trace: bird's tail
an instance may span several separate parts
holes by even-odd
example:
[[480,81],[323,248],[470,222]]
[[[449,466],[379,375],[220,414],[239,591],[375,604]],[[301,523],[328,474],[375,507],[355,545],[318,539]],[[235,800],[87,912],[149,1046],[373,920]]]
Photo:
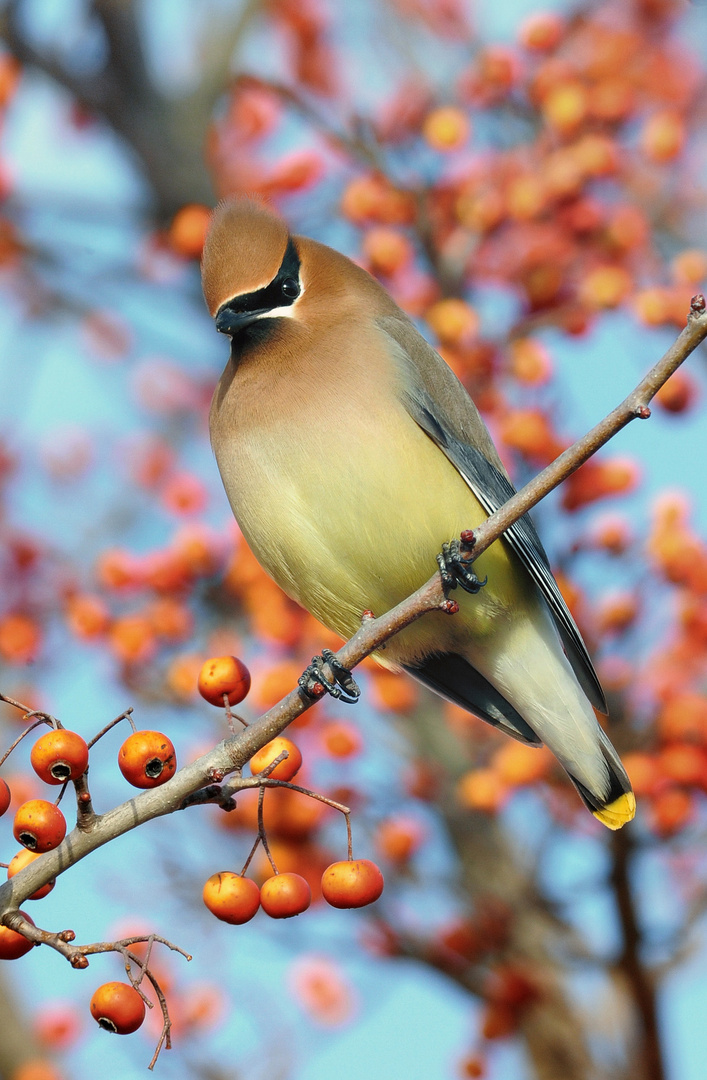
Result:
[[[612,830],[619,829],[635,816],[636,803],[630,781],[616,751],[600,725],[563,656],[553,661],[555,694],[563,688],[568,696],[555,701],[555,708],[549,712],[547,696],[540,684],[527,694],[525,685],[531,682],[527,667],[524,671],[515,655],[511,669],[514,674],[521,672],[515,695],[518,708],[513,707],[505,696],[473,667],[466,658],[456,654],[449,653],[426,658],[414,665],[406,665],[406,670],[423,684],[527,745],[547,745],[563,766],[584,804],[599,821]],[[521,705],[519,687],[523,690],[525,699]],[[568,716],[575,716],[575,723],[567,723]]]
[[634,818],[636,807],[636,802],[630,781],[616,751],[602,728],[599,726],[599,739],[602,751],[609,773],[610,783],[608,793],[599,797],[568,772],[568,774],[580,797],[592,814],[609,829],[616,830]]

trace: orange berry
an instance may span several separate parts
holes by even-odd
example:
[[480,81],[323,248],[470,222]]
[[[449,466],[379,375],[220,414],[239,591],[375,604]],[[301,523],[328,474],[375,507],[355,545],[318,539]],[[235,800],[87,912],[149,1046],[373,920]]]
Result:
[[589,199],[579,200],[585,178],[579,162],[571,147],[561,147],[545,157],[541,167],[541,175],[547,198],[564,202],[571,199],[578,199],[577,203],[561,208],[558,219],[563,225],[566,221],[575,232],[590,232],[596,228],[601,218],[601,210],[598,204]]
[[558,440],[547,417],[540,409],[522,408],[507,411],[500,426],[500,435],[505,445],[543,464],[548,463],[560,454],[564,448]]
[[373,691],[376,705],[381,708],[403,715],[410,712],[415,708],[418,698],[418,689],[410,677],[378,667],[371,671]]
[[515,787],[533,784],[545,778],[552,767],[553,759],[551,752],[545,747],[532,747],[516,741],[509,741],[494,754],[492,760],[492,767],[503,783]]
[[559,263],[547,261],[530,267],[522,276],[522,284],[526,292],[529,303],[534,307],[541,307],[546,306],[554,302],[563,286],[564,280],[563,268]]
[[302,793],[286,788],[270,789],[265,796],[264,816],[266,831],[270,834],[296,842],[303,842],[318,828],[327,812],[324,804]]
[[639,611],[638,597],[630,591],[622,590],[603,597],[598,606],[596,618],[598,631],[603,634],[621,634],[634,623]]
[[579,286],[579,300],[590,308],[599,309],[609,309],[617,307],[627,296],[631,291],[633,284],[632,278],[628,270],[621,266],[615,265],[605,265],[596,267],[587,274]]
[[176,755],[173,743],[163,734],[155,730],[136,731],[126,739],[119,751],[118,760],[120,770],[127,781],[137,788],[150,788],[162,785],[171,778],[176,768]]
[[657,392],[654,398],[655,402],[665,411],[676,414],[684,412],[693,404],[697,396],[697,387],[695,381],[687,372],[677,370]]
[[432,148],[441,152],[456,151],[468,141],[471,131],[471,126],[467,115],[458,108],[453,106],[437,108],[427,115],[424,121],[422,131],[423,137]]
[[165,482],[160,494],[160,499],[164,507],[170,512],[178,516],[185,516],[198,513],[204,510],[208,499],[208,494],[204,483],[197,477],[186,471],[172,473]]
[[509,217],[519,221],[530,221],[540,216],[546,208],[547,202],[547,191],[541,177],[535,174],[517,176],[508,183],[505,194],[506,206]]
[[201,656],[194,654],[181,654],[174,657],[169,661],[165,675],[165,685],[170,694],[180,701],[189,701],[193,699],[196,693],[198,675],[202,667]]
[[329,904],[337,908],[346,908],[363,907],[377,900],[383,891],[384,883],[383,875],[377,865],[370,860],[348,860],[332,863],[323,873],[321,883],[322,895]]
[[514,1033],[517,1029],[519,1020],[517,1010],[506,1005],[494,1002],[484,1007],[481,1017],[481,1031],[484,1038],[490,1040],[504,1038]]
[[377,226],[369,230],[364,237],[363,244],[363,252],[369,262],[373,272],[387,276],[391,276],[411,262],[414,252],[411,242],[404,234],[393,228],[384,226]]
[[200,204],[187,204],[176,213],[169,228],[168,237],[170,244],[176,252],[186,258],[197,259],[201,256],[205,238],[211,216],[211,210],[207,207]]
[[584,121],[588,108],[588,96],[586,88],[579,82],[575,80],[568,80],[558,84],[550,90],[542,103],[541,110],[545,120],[549,127],[562,136],[569,136],[575,133]]
[[513,49],[502,45],[492,45],[482,48],[477,54],[473,67],[460,78],[459,87],[461,95],[472,104],[484,107],[502,100],[514,86],[520,74],[519,57]]
[[295,873],[280,873],[268,878],[263,884],[260,891],[261,907],[271,918],[289,918],[304,912],[311,904],[311,889],[305,878]]
[[622,754],[622,761],[631,782],[636,797],[650,796],[655,792],[660,780],[660,771],[656,755],[641,751],[635,751]]
[[188,638],[193,628],[193,620],[190,610],[182,601],[170,596],[163,596],[158,598],[147,607],[145,613],[155,632],[159,637],[169,642],[180,642]]
[[628,549],[633,541],[630,525],[625,518],[617,515],[604,515],[595,522],[592,529],[591,540],[593,544],[612,555],[621,555]]
[[616,458],[604,461],[590,460],[568,478],[564,486],[562,505],[567,511],[573,511],[598,499],[632,490],[637,485],[639,477],[638,467],[632,460],[624,458]]
[[707,697],[694,693],[679,693],[670,699],[664,706],[657,719],[657,730],[661,738],[667,740],[691,740],[707,743]]
[[43,799],[33,799],[22,804],[16,812],[13,824],[13,834],[16,840],[31,851],[39,853],[51,850],[60,844],[66,833],[66,821],[59,807]]
[[40,1012],[35,1015],[33,1026],[35,1034],[42,1045],[57,1051],[62,1051],[67,1049],[79,1039],[81,1032],[81,1025],[74,1006],[61,1002],[43,1004]]
[[378,851],[386,858],[393,862],[404,863],[418,850],[424,838],[424,831],[420,823],[408,816],[401,816],[381,821],[376,831],[375,841]]
[[466,1080],[477,1080],[477,1078],[483,1078],[486,1074],[486,1064],[483,1058],[476,1054],[472,1054],[462,1060],[459,1065],[459,1075]]
[[239,86],[236,91],[230,105],[228,117],[229,123],[240,139],[247,141],[258,139],[272,131],[279,119],[281,110],[280,103],[274,94],[267,90],[256,86]]
[[54,729],[41,736],[32,747],[30,759],[34,771],[45,783],[57,785],[76,780],[86,771],[88,764],[89,752],[87,743],[78,733],[64,729]]
[[12,56],[8,53],[0,57],[0,108],[5,108],[13,96],[20,79],[22,72],[22,68],[19,62]]
[[137,587],[142,583],[142,575],[140,563],[132,554],[120,548],[104,551],[97,560],[95,570],[98,581],[106,589],[117,592],[124,592]]
[[618,150],[616,142],[608,135],[597,133],[587,133],[574,143],[571,148],[573,156],[583,174],[588,177],[602,177],[612,175],[616,172],[618,165]]
[[12,613],[0,618],[0,655],[7,663],[26,664],[35,659],[40,649],[42,641],[42,635],[41,630],[35,619],[23,613]]
[[441,342],[448,345],[457,345],[471,341],[478,335],[479,327],[479,317],[473,308],[463,300],[455,298],[447,298],[436,302],[424,313],[427,323]]
[[638,319],[648,326],[657,326],[662,325],[670,321],[672,308],[670,291],[664,287],[654,286],[642,290],[636,294],[632,301],[632,306]]
[[457,958],[462,958],[466,960],[474,960],[485,950],[486,943],[475,925],[464,919],[458,919],[442,927],[436,934],[436,944],[445,951],[455,953]]
[[12,795],[9,787],[5,780],[0,778],[0,816],[4,815],[9,807],[12,799]]
[[[0,959],[10,960],[19,958],[24,955],[32,949],[34,943],[29,940],[21,934],[14,931],[4,925],[0,925]],[[25,912],[21,911],[18,913],[28,922],[34,926],[33,920]]]
[[320,179],[324,170],[323,161],[320,155],[315,151],[303,149],[293,151],[280,157],[262,186],[264,193],[274,196],[290,194],[294,192],[303,190],[317,183]]
[[510,361],[510,370],[516,379],[529,385],[543,385],[549,381],[552,376],[552,362],[547,348],[538,340],[531,338],[518,338],[511,341],[509,345]]
[[110,613],[106,604],[100,597],[90,594],[74,594],[67,600],[66,609],[66,620],[69,628],[75,636],[84,641],[90,641],[104,634],[110,624]]
[[249,763],[252,775],[257,775],[263,772],[281,753],[286,752],[288,756],[275,767],[269,774],[271,778],[287,781],[291,780],[299,770],[302,764],[302,756],[298,747],[290,740],[283,736],[277,736],[254,754]]
[[35,775],[28,772],[24,773],[12,773],[8,774],[8,780],[11,793],[11,804],[15,809],[24,802],[36,797],[40,797],[41,791]]
[[153,657],[157,647],[156,636],[149,619],[144,614],[134,614],[119,617],[113,623],[109,632],[109,643],[113,652],[119,660],[126,664],[145,664]]
[[204,699],[215,706],[224,706],[224,695],[228,695],[229,705],[239,704],[247,695],[251,685],[250,672],[241,660],[233,656],[212,657],[204,663],[198,677],[197,684],[199,692]]
[[668,837],[674,835],[689,823],[694,816],[696,808],[693,795],[684,789],[676,788],[669,788],[656,794],[650,806],[650,821],[653,829],[659,836]]
[[671,161],[680,154],[684,146],[686,138],[685,124],[680,114],[671,110],[664,110],[654,114],[646,121],[640,135],[640,143],[644,153],[652,161],[659,163]]
[[91,998],[90,1011],[94,1018],[103,1029],[118,1034],[129,1034],[137,1030],[143,1023],[145,1016],[145,1003],[136,989],[130,984],[119,982],[109,982],[98,987]]
[[592,117],[604,123],[618,123],[627,118],[633,110],[635,103],[635,94],[633,86],[629,80],[621,76],[605,78],[593,85],[589,92],[589,112]]
[[291,966],[288,977],[291,992],[299,1007],[320,1025],[330,1027],[339,1026],[350,1020],[355,1010],[356,1000],[350,985],[339,968],[334,962],[323,957],[305,954],[299,957]]
[[681,252],[671,260],[671,271],[674,279],[677,283],[695,286],[707,280],[707,252],[697,249],[688,249]]
[[707,754],[703,748],[689,743],[672,743],[662,748],[658,756],[658,766],[663,775],[678,785],[704,787],[707,782]]
[[508,787],[493,768],[479,768],[468,772],[462,776],[457,785],[456,792],[457,799],[461,805],[468,809],[488,813],[496,813],[506,801],[508,796]]
[[229,872],[221,872],[212,875],[206,882],[203,889],[203,901],[207,908],[219,919],[230,924],[239,925],[252,919],[260,907],[260,891],[254,880]]
[[340,758],[351,757],[360,751],[362,743],[360,732],[350,724],[343,722],[334,722],[326,725],[321,736],[323,745],[327,753],[333,757]]
[[[31,851],[24,847],[11,859],[8,865],[7,874],[8,880],[14,876],[27,866],[40,857],[40,853]],[[55,879],[52,879],[28,897],[29,900],[39,900],[43,898],[51,892],[55,884]]]
[[605,239],[613,254],[620,255],[636,251],[645,246],[649,238],[650,232],[650,225],[644,212],[637,207],[630,205],[620,205],[612,210],[607,221],[605,233]]
[[58,1070],[50,1061],[40,1058],[32,1058],[24,1062],[13,1071],[9,1080],[65,1080],[65,1075]]
[[415,205],[410,195],[396,190],[382,177],[374,176],[361,176],[349,182],[342,196],[341,205],[342,215],[359,225],[371,222],[377,222],[383,224],[399,225],[411,223],[415,215]]
[[560,42],[565,32],[565,21],[561,16],[553,12],[542,11],[533,13],[523,20],[519,30],[519,40],[521,45],[529,51],[538,52],[546,52],[555,49]]
[[455,206],[456,215],[460,223],[472,231],[483,232],[489,232],[502,222],[506,214],[506,205],[503,193],[496,187],[490,187],[480,191],[462,192],[457,199]]

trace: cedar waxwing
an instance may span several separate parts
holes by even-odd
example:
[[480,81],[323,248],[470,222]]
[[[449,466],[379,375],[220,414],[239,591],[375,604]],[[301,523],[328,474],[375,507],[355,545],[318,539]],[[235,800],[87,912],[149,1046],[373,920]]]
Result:
[[[241,531],[261,565],[288,595],[345,639],[355,634],[365,610],[383,614],[430,578],[443,543],[478,525],[514,491],[484,424],[462,384],[379,283],[345,256],[309,238],[290,235],[283,220],[256,202],[234,198],[215,210],[205,246],[202,267],[204,295],[217,329],[231,338],[231,355],[214,395],[210,417],[211,440],[225,489]],[[636,802],[626,773],[592,709],[607,712],[604,696],[582,638],[562,598],[534,526],[525,515],[477,559],[473,570],[488,583],[475,595],[461,593],[458,614],[428,613],[387,643],[381,663],[404,670],[435,691],[530,746],[547,745],[566,770],[588,809],[609,828],[617,829],[634,816]]]

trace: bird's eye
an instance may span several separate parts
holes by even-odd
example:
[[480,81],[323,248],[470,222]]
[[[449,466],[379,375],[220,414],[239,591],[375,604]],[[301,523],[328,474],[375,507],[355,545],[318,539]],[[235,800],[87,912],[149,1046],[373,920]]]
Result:
[[281,291],[284,296],[289,299],[294,299],[299,296],[300,290],[298,281],[292,278],[285,278],[281,284]]

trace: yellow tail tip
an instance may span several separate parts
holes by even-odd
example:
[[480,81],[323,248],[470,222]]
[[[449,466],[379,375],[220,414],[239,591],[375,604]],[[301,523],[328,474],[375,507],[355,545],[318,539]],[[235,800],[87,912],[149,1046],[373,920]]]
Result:
[[607,827],[612,830],[617,830],[634,818],[636,807],[634,792],[630,791],[623,794],[600,810],[592,811],[593,815]]

